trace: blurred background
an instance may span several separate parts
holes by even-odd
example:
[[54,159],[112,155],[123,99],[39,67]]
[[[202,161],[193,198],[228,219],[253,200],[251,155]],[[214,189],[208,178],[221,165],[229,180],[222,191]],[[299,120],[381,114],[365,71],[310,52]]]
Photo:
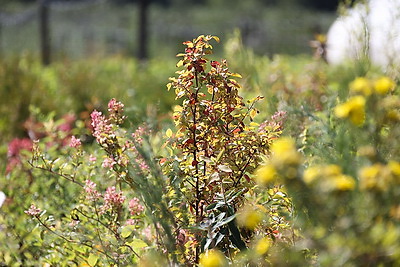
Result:
[[125,103],[127,113],[134,124],[146,121],[158,121],[163,118],[169,118],[167,114],[176,103],[173,92],[168,92],[165,86],[176,71],[176,54],[184,51],[182,42],[195,38],[202,33],[220,36],[221,44],[214,46],[215,61],[225,57],[234,71],[243,74],[243,90],[265,95],[261,88],[269,88],[271,75],[281,69],[303,69],[304,60],[309,61],[314,53],[309,43],[317,33],[325,33],[335,18],[339,0],[125,0],[0,0],[0,141],[8,141],[15,137],[25,137],[32,130],[35,113],[54,114],[58,117],[70,113],[82,120],[87,120],[90,112],[95,108],[100,109],[113,97]]
[[192,39],[200,34],[210,34],[219,36],[223,40],[236,29],[240,30],[244,45],[263,55],[311,53],[309,41],[314,38],[314,34],[327,31],[335,17],[339,0],[182,0],[0,0],[0,55],[5,56],[23,52],[44,53],[44,61],[48,63],[53,60],[68,58],[71,59],[118,54],[137,57],[143,59],[155,57],[173,56],[179,51],[182,41]]

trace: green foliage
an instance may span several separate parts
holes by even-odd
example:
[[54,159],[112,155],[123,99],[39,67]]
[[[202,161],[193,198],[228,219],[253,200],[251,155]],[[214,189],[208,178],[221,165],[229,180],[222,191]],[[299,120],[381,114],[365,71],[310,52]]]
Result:
[[[127,113],[130,117],[132,122],[136,124],[143,122],[145,118],[156,117],[169,111],[171,106],[174,102],[172,95],[167,93],[164,88],[168,76],[173,73],[173,63],[168,64],[168,61],[154,60],[142,65],[133,59],[127,59],[119,57],[115,57],[98,60],[94,59],[71,62],[65,62],[55,63],[48,67],[43,67],[37,59],[28,55],[18,57],[1,59],[0,64],[0,110],[3,115],[0,120],[1,141],[8,141],[14,136],[21,136],[28,126],[22,124],[29,118],[30,112],[28,108],[32,105],[41,110],[45,114],[54,112],[59,116],[66,113],[80,114],[81,119],[88,119],[89,112],[114,97],[123,100],[128,106]],[[138,98],[141,101],[133,101]]]

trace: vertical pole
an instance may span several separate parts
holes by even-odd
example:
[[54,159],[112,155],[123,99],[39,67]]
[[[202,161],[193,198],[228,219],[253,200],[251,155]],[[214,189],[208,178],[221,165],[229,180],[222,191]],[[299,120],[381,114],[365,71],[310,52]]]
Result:
[[49,16],[49,1],[47,0],[40,0],[39,3],[39,26],[40,36],[41,54],[42,64],[45,66],[49,65],[51,61],[51,54],[50,37]]
[[141,60],[146,60],[148,57],[148,27],[148,13],[150,0],[139,0],[139,21],[138,26],[139,24],[138,36],[138,40],[139,44],[138,49],[138,58]]
[[3,49],[3,45],[2,38],[3,40],[2,36],[3,38],[2,34],[3,26],[1,18],[0,19],[0,58],[1,60]]

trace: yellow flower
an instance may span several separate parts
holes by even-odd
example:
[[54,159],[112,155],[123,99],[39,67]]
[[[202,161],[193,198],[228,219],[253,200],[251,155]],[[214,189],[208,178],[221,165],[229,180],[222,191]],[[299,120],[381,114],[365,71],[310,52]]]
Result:
[[393,121],[397,122],[395,121],[400,121],[400,112],[397,110],[390,110],[386,112],[385,117],[386,118],[389,120]]
[[262,215],[260,212],[249,206],[243,209],[242,212],[239,213],[237,218],[238,220],[238,224],[250,230],[254,230],[257,226],[262,220]]
[[384,167],[380,164],[373,164],[375,165],[363,167],[359,172],[360,186],[361,189],[372,189],[377,187],[378,185],[378,180],[380,177],[380,173]]
[[331,176],[340,175],[342,172],[342,170],[340,166],[334,164],[331,164],[324,166],[323,173],[326,176]]
[[366,99],[362,96],[356,96],[351,98],[346,102],[337,106],[336,106],[334,111],[336,116],[339,118],[349,118],[353,124],[359,126],[363,124],[365,119],[365,105]]
[[389,161],[388,166],[392,174],[393,174],[400,177],[400,163],[395,161]]
[[356,184],[354,179],[350,176],[343,174],[340,166],[333,164],[327,165],[319,165],[310,167],[306,169],[303,176],[303,180],[308,184],[312,183],[318,179],[320,179],[319,182],[323,189],[327,191],[336,190],[344,191],[353,190]]
[[367,78],[363,77],[357,77],[355,80],[350,83],[349,88],[350,86],[350,91],[357,93],[361,93],[365,95],[365,96],[369,96],[372,92],[370,81]]
[[385,94],[391,90],[395,87],[395,82],[391,79],[387,77],[381,77],[374,82],[374,89],[376,93],[381,94]]
[[270,239],[266,237],[259,239],[255,246],[255,252],[259,255],[263,255],[268,252],[269,248],[271,247],[271,243],[272,243]]
[[265,186],[275,181],[277,177],[277,172],[275,168],[270,164],[266,164],[268,165],[264,165],[258,168],[255,173],[256,177],[255,178],[257,183],[261,185]]
[[314,167],[310,167],[305,170],[303,175],[303,179],[306,184],[309,184],[316,180],[320,175],[321,173],[321,168],[318,166],[312,166]]
[[354,190],[356,184],[354,179],[350,176],[342,174],[340,175],[334,176],[335,189],[342,191]]
[[223,254],[223,253],[216,249],[211,249],[213,250],[209,250],[204,253],[200,255],[199,266],[204,267],[219,267],[226,266],[226,260],[224,255]]
[[299,152],[297,151],[294,140],[288,137],[284,137],[280,138],[272,144],[271,149],[272,154],[273,152],[273,160],[274,164],[279,166],[282,165],[296,165],[300,164],[301,160],[301,157]]

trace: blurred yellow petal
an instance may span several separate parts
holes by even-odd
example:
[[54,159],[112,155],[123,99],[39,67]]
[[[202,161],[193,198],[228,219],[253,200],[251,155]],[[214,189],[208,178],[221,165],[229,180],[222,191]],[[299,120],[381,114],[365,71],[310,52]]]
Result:
[[264,165],[258,168],[255,173],[256,177],[255,178],[256,182],[260,185],[266,186],[267,185],[274,182],[277,178],[277,172],[275,168],[270,164],[266,164],[268,165]]
[[367,78],[363,77],[359,77],[352,81],[349,86],[351,92],[361,93],[367,96],[369,96],[371,93],[372,92],[371,85],[370,81]]
[[387,77],[381,77],[374,82],[374,89],[376,93],[381,94],[385,94],[392,90],[395,86],[395,82],[391,79]]
[[344,191],[352,190],[354,189],[356,184],[354,179],[350,176],[346,175],[341,175],[335,176],[335,187],[337,190]]
[[263,255],[268,252],[269,248],[270,248],[272,243],[270,239],[266,237],[259,239],[255,247],[255,252],[259,255]]
[[216,249],[211,249],[213,250],[209,250],[204,253],[200,255],[199,266],[202,267],[221,267],[226,265],[226,260],[224,255],[223,254],[223,253]]

